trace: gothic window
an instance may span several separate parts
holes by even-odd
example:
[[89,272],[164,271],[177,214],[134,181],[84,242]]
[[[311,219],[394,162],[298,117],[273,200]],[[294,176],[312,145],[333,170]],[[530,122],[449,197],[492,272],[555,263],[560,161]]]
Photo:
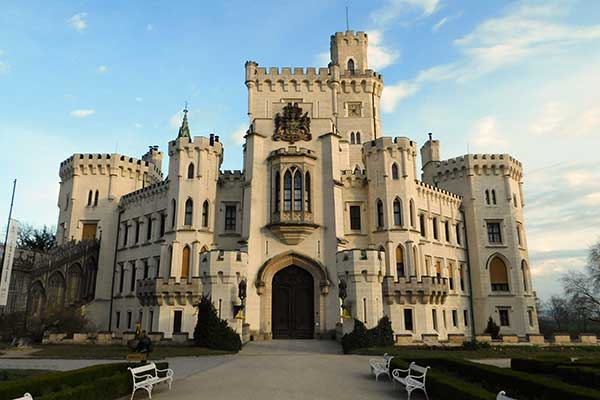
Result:
[[188,179],[193,179],[194,177],[194,164],[192,163],[190,163],[188,167],[187,176]]
[[496,194],[495,190],[492,189],[491,193],[492,195],[492,201],[493,205],[496,205],[497,203],[496,198]]
[[399,179],[398,165],[395,162],[394,164],[393,162],[391,171],[392,173],[392,179],[397,180]]
[[292,205],[292,176],[290,171],[288,169],[284,175],[284,211],[291,211]]
[[192,199],[187,199],[185,205],[185,211],[184,224],[190,226],[192,225],[193,213],[193,203]]
[[509,285],[508,278],[507,267],[504,261],[498,256],[494,256],[489,265],[490,272],[491,290],[494,291],[509,291]]
[[181,277],[183,279],[187,279],[189,275],[190,263],[190,252],[191,254],[190,248],[187,244],[183,249],[182,256]]
[[402,217],[402,207],[400,199],[396,198],[393,203],[394,224],[397,226],[401,226],[403,224]]
[[99,191],[97,190],[95,191],[94,202],[94,206],[97,206],[98,205],[99,195]]
[[486,189],[485,192],[485,200],[486,204],[490,205],[490,195],[489,190]]
[[275,201],[274,208],[276,212],[280,212],[280,205],[281,197],[280,199],[281,194],[281,190],[280,173],[276,171],[275,178],[275,192],[274,203]]
[[377,228],[383,228],[384,226],[384,216],[383,205],[382,200],[378,199],[376,204],[377,210]]
[[361,228],[361,213],[360,206],[358,205],[353,205],[349,207],[350,219],[350,229],[353,230],[360,230]]
[[294,211],[302,211],[302,175],[300,171],[296,170],[293,177],[294,181],[294,196],[293,194],[294,200]]
[[361,135],[359,131],[357,131],[356,134],[356,144],[360,144],[361,142]]
[[501,244],[502,242],[502,237],[500,223],[498,222],[487,222],[487,226],[488,240],[490,244]]
[[208,200],[205,200],[202,207],[202,226],[204,227],[208,227],[209,209],[209,205]]
[[236,227],[236,206],[234,205],[227,205],[225,209],[225,230],[230,231],[235,231]]
[[311,177],[309,172],[306,172],[305,179],[305,211],[310,212],[311,212]]
[[351,132],[350,137],[350,142],[351,144],[355,144],[356,143],[355,138],[355,133],[353,132]]
[[352,74],[354,74],[355,70],[355,64],[353,60],[354,59],[349,59],[348,64],[347,62],[348,71]]
[[398,278],[406,276],[405,275],[404,253],[404,252],[401,244],[399,244],[396,249],[396,270],[397,276]]
[[82,288],[82,279],[83,275],[82,270],[79,264],[76,264],[69,268],[68,276],[67,289],[67,303],[72,304],[77,303],[81,298]]
[[90,206],[92,205],[93,192],[91,189],[88,194],[88,200],[87,205]]
[[175,228],[176,224],[176,201],[174,198],[171,203],[171,210],[172,214],[171,218],[172,218],[171,224],[172,228]]
[[420,232],[422,237],[425,237],[426,235],[425,222],[425,218],[424,214],[420,214],[419,216],[420,228]]
[[461,243],[460,225],[460,224],[457,223],[455,226],[456,241],[459,246]]

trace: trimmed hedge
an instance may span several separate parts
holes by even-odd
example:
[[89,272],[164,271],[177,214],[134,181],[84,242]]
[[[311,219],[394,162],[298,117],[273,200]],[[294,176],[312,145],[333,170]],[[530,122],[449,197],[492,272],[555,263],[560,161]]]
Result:
[[[427,393],[440,398],[468,400],[490,400],[495,398],[495,394],[486,390],[480,386],[461,380],[443,373],[438,372],[431,368],[427,373],[426,380]],[[390,364],[390,376],[392,370],[398,368],[406,369],[410,364],[404,360],[394,358]],[[428,364],[415,360],[420,365],[426,367]]]
[[[133,365],[126,363],[115,363],[92,366],[65,372],[55,372],[43,375],[34,376],[21,380],[5,382],[0,384],[0,399],[10,399],[20,397],[28,391],[35,399],[48,400],[66,399],[71,400],[110,400],[131,393],[132,387],[131,373],[126,369]],[[168,362],[157,363],[157,368],[162,369],[168,367]]]
[[557,366],[562,365],[570,365],[572,360],[568,357],[560,356],[553,356],[555,357],[533,358],[525,358],[519,357],[511,359],[511,369],[518,371],[537,373],[545,373],[547,374],[554,373]]
[[341,343],[344,353],[347,354],[352,351],[361,348],[384,346],[390,346],[394,344],[394,335],[389,317],[385,316],[378,321],[377,326],[368,330],[361,321],[355,319],[353,331],[342,336]]
[[573,385],[537,374],[533,374],[490,366],[452,358],[426,358],[419,362],[443,368],[453,373],[459,373],[468,380],[478,382],[487,389],[496,392],[503,390],[510,390],[511,397],[522,399],[535,399],[558,400],[570,399],[593,400],[600,399],[600,391]]
[[524,358],[512,358],[510,367],[514,370],[534,373],[555,374],[568,383],[576,383],[580,385],[587,386],[600,389],[600,360],[594,359],[581,359],[571,362],[571,358],[558,356],[560,357],[547,357],[538,359]]

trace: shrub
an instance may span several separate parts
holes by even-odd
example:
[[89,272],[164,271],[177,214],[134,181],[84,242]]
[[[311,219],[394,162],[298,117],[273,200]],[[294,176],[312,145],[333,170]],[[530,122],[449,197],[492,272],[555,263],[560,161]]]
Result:
[[554,372],[564,380],[567,382],[576,383],[581,385],[600,389],[600,369],[583,366],[576,366],[574,363],[573,366],[557,366]]
[[386,315],[380,319],[377,326],[371,329],[367,330],[364,324],[360,321],[355,319],[354,330],[350,333],[344,335],[341,341],[343,350],[346,354],[356,349],[369,347],[382,346],[390,346],[394,344],[394,336],[390,320]]
[[194,341],[199,346],[220,350],[238,352],[242,346],[240,337],[228,324],[225,320],[219,318],[210,297],[202,296],[198,305],[198,320],[194,332]]
[[500,332],[500,328],[493,320],[491,316],[490,316],[488,320],[487,326],[485,330],[484,329],[484,333],[489,334],[490,334],[492,339],[500,339],[499,332]]
[[83,314],[81,308],[65,308],[40,318],[32,318],[27,321],[27,334],[37,341],[41,341],[45,331],[65,333],[72,336],[75,333],[88,332],[88,328],[89,322]]
[[491,347],[490,343],[484,342],[472,341],[468,341],[470,342],[464,342],[463,345],[463,350],[473,351],[482,350],[487,350],[491,348]]

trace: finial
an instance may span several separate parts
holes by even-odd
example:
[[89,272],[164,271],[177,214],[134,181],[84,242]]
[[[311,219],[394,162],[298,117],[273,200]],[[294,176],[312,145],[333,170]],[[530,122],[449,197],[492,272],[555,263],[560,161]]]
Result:
[[432,133],[430,133],[432,132],[428,133],[429,139],[429,141],[432,141]]
[[188,105],[186,100],[185,105],[185,107],[183,111],[184,114],[182,124],[179,130],[178,138],[181,137],[186,137],[191,139],[191,137],[188,124],[187,116],[188,110]]

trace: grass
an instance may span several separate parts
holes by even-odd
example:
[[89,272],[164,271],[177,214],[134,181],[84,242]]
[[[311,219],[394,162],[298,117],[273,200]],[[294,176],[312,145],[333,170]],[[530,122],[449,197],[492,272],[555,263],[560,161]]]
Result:
[[600,346],[585,346],[571,347],[567,346],[563,347],[557,346],[542,347],[534,346],[501,346],[472,350],[466,350],[460,347],[455,348],[447,347],[393,347],[378,347],[363,349],[359,349],[352,352],[353,354],[374,355],[382,355],[385,353],[408,360],[412,357],[419,358],[444,355],[466,359],[507,358],[521,356],[548,356],[559,355],[567,357],[578,357],[595,358],[600,360]]
[[[81,345],[58,344],[52,345],[34,346],[39,350],[31,355],[36,358],[79,359],[125,359],[126,355],[133,352],[128,347],[120,345]],[[205,356],[231,354],[227,352],[192,346],[155,346],[149,358],[155,360],[170,357],[197,356]]]
[[53,371],[43,370],[38,370],[16,369],[0,369],[0,383],[3,382],[30,377],[31,376],[40,375],[48,373]]

